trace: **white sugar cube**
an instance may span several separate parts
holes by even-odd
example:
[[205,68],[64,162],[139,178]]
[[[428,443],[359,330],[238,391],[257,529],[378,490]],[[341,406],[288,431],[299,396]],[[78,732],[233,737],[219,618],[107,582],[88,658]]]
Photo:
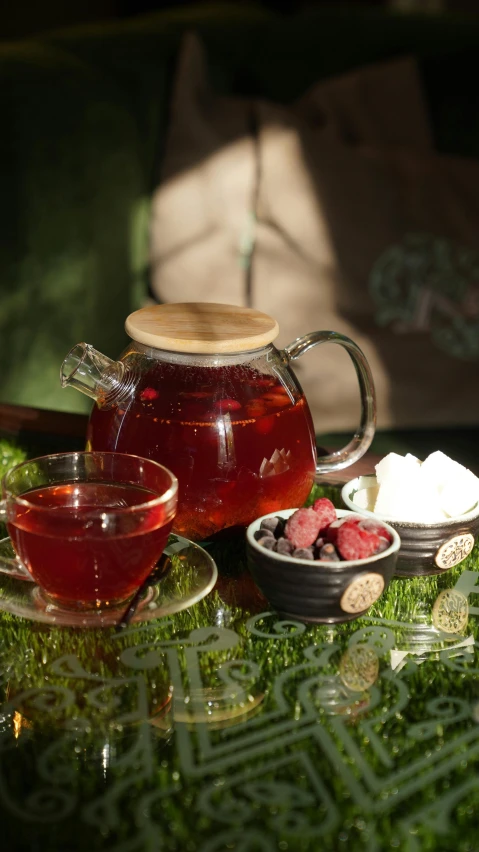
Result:
[[474,507],[479,500],[479,479],[470,471],[441,452],[432,453],[423,463],[410,453],[403,457],[395,453],[390,453],[375,467],[379,488],[374,507],[376,513],[401,521],[421,523],[433,523],[465,513]]
[[430,455],[423,463],[420,471],[427,480],[436,487],[440,506],[449,517],[455,517],[465,513],[474,507],[479,499],[479,480],[469,469],[439,451]]
[[452,518],[467,513],[476,506],[479,497],[477,481],[475,485],[471,484],[466,486],[464,482],[459,483],[452,483],[442,488],[439,495],[441,506],[447,515]]
[[364,475],[358,477],[358,490],[366,489],[370,487],[377,487],[376,483],[371,475]]
[[466,470],[463,466],[456,462],[440,451],[436,451],[428,456],[422,463],[421,468],[422,475],[430,481],[435,487],[440,487],[457,474],[459,470]]
[[354,494],[353,501],[358,507],[370,511],[374,511],[376,501],[379,489],[378,486],[371,486],[373,487],[361,488]]
[[400,521],[423,523],[433,523],[446,517],[438,503],[436,491],[420,483],[419,475],[404,481],[401,485],[396,482],[390,484],[386,483],[380,487],[374,510],[375,512]]
[[397,483],[388,484],[387,481],[380,486],[374,508],[375,513],[399,520],[408,520],[408,514],[411,508],[411,502],[409,499],[409,490],[405,487],[398,487]]
[[419,466],[413,456],[405,457],[395,453],[390,453],[381,460],[376,466],[376,478],[380,486],[386,483],[390,484],[394,481],[399,483],[404,481],[407,476],[416,472]]
[[415,494],[415,488],[411,488],[411,480],[417,479],[418,466],[409,459],[392,452],[376,464],[376,475],[379,485],[379,489],[374,508],[375,513],[400,520],[409,520],[418,510],[410,496]]
[[409,453],[405,454],[405,459],[410,463],[412,463],[417,466],[420,466],[422,463],[417,457]]

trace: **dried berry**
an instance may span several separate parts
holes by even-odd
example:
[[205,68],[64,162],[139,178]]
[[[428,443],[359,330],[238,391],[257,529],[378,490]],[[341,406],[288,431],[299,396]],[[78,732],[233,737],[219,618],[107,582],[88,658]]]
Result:
[[242,407],[240,402],[236,400],[232,399],[224,399],[214,402],[214,409],[222,413],[224,412],[237,411]]
[[148,387],[141,391],[140,396],[141,401],[151,401],[159,397],[158,391],[152,388]]
[[186,399],[206,399],[212,396],[212,391],[199,391],[191,392],[181,391],[178,395]]
[[318,559],[321,561],[335,562],[340,561],[340,557],[333,543],[325,543],[320,549],[318,555]]
[[275,408],[284,406],[290,402],[290,398],[286,390],[280,386],[276,386],[269,391],[263,394],[261,398],[270,408]]
[[320,533],[328,527],[333,522],[337,520],[336,510],[332,501],[327,498],[323,497],[317,499],[313,504],[313,509],[318,515],[321,521],[320,528]]
[[[254,536],[258,543],[268,549],[283,555],[290,555],[295,558],[328,562],[334,562],[366,559],[377,553],[382,553],[391,546],[392,536],[382,523],[358,514],[350,514],[338,519],[333,504],[325,498],[318,498],[313,507],[298,509],[286,520],[278,516],[264,518]],[[326,523],[325,518],[332,518],[331,506],[334,511],[334,519]]]
[[284,537],[277,538],[276,552],[284,555],[288,555],[292,554],[295,549],[293,543]]
[[263,538],[268,537],[268,536],[274,539],[274,537],[273,532],[265,528],[261,528],[255,532],[254,535],[255,540],[258,541]]
[[259,544],[267,549],[272,550],[276,549],[276,539],[271,535],[266,535],[258,539],[258,544]]
[[387,539],[390,544],[392,541],[392,537],[388,531],[383,524],[373,519],[363,518],[359,521],[359,526],[363,529],[367,530],[374,533],[379,536]]
[[333,521],[324,532],[324,538],[328,541],[334,543],[336,542],[338,530],[344,521],[344,519],[338,519]]
[[307,548],[315,542],[319,533],[320,519],[315,511],[311,508],[300,508],[290,516],[286,523],[285,530],[286,537],[295,545],[295,548]]
[[283,534],[286,522],[283,518],[276,516],[274,517],[266,518],[262,520],[260,525],[260,529],[269,531],[273,535],[277,538]]
[[340,526],[337,532],[336,545],[341,557],[346,560],[355,560],[367,558],[375,553],[380,545],[379,538],[375,533],[362,529],[358,523],[351,519]]
[[248,417],[253,418],[257,418],[263,416],[267,412],[266,404],[260,399],[253,399],[246,404],[245,409]]
[[276,393],[269,393],[262,396],[267,405],[270,409],[274,409],[279,408],[285,406],[289,402],[289,398],[285,395],[280,394]]
[[314,560],[314,553],[312,547],[304,547],[300,548],[296,548],[291,555],[295,558],[301,559]]
[[343,524],[348,523],[352,525],[357,525],[361,520],[361,516],[357,515],[353,515],[340,518],[332,522],[324,532],[324,537],[329,541],[336,544],[338,531]]
[[263,416],[258,418],[255,422],[253,427],[256,432],[262,435],[266,435],[270,433],[273,429],[276,421],[274,416]]

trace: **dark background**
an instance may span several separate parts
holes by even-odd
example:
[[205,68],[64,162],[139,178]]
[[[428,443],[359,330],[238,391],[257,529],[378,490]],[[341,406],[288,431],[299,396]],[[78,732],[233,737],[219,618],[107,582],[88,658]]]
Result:
[[[0,40],[15,39],[52,29],[102,21],[118,20],[150,13],[167,8],[171,9],[194,5],[209,5],[209,0],[39,0],[3,0],[0,4]],[[389,6],[404,12],[414,10],[431,14],[441,11],[450,11],[479,16],[479,0],[350,0],[346,3],[336,0],[334,6]],[[294,14],[312,8],[324,5],[332,0],[258,0],[254,5],[261,5],[284,14]],[[244,7],[251,0],[232,0],[232,4]]]

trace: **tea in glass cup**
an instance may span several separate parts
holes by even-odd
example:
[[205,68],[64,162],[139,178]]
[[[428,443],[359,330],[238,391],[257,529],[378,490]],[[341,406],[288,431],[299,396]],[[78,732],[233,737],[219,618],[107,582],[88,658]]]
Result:
[[22,463],[8,472],[3,479],[0,508],[17,555],[16,576],[32,579],[40,588],[44,596],[60,606],[77,610],[94,610],[112,607],[130,599],[153,570],[166,545],[176,511],[178,487],[176,477],[161,464],[141,457],[112,452],[72,452],[47,456]]

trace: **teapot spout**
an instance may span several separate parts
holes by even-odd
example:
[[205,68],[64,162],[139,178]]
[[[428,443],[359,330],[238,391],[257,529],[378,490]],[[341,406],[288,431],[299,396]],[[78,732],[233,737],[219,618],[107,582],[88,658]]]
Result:
[[100,405],[111,404],[119,395],[125,387],[124,383],[125,365],[121,362],[112,360],[95,349],[89,344],[82,342],[73,347],[63,361],[60,371],[60,379],[62,387],[71,386],[93,399]]

